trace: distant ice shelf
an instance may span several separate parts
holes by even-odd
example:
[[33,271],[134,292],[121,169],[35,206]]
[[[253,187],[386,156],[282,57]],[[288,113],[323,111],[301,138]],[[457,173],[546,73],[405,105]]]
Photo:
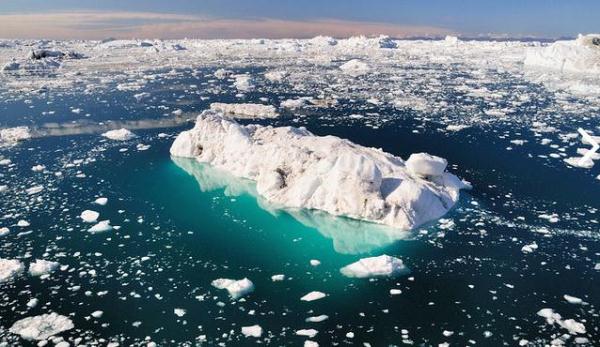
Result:
[[471,186],[451,173],[445,172],[446,163],[445,159],[421,153],[412,155],[406,163],[400,158],[377,149],[364,147],[334,136],[316,136],[303,128],[250,125],[241,125],[217,112],[207,109],[198,118],[194,128],[183,132],[175,139],[170,151],[174,157],[194,158],[230,173],[235,176],[255,180],[257,192],[272,204],[290,209],[309,209],[325,211],[332,215],[373,222],[404,230],[409,230],[425,223],[439,218],[449,211],[459,199],[459,191]]

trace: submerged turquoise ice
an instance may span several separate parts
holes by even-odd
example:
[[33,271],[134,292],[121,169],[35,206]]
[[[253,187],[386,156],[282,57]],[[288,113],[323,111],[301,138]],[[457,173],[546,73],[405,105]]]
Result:
[[[28,125],[36,130],[36,138],[0,149],[0,157],[12,161],[0,167],[0,184],[8,187],[0,196],[0,227],[7,226],[11,231],[0,238],[0,258],[21,260],[27,266],[37,258],[57,261],[63,266],[44,279],[23,273],[12,281],[0,284],[0,339],[11,344],[32,344],[7,331],[17,319],[55,311],[70,318],[76,327],[59,335],[71,343],[145,345],[151,341],[161,345],[301,345],[309,339],[322,345],[436,345],[447,342],[453,345],[515,345],[524,340],[540,344],[567,332],[561,326],[548,324],[537,312],[546,307],[585,324],[586,332],[578,335],[592,345],[600,341],[597,288],[600,284],[598,230],[600,185],[595,178],[597,171],[575,170],[548,158],[549,151],[528,124],[502,122],[478,125],[455,132],[413,110],[396,110],[360,101],[341,99],[339,105],[310,110],[284,111],[281,118],[255,121],[263,124],[305,126],[317,135],[333,134],[407,158],[410,153],[424,151],[447,158],[452,172],[473,183],[474,190],[462,193],[458,205],[442,219],[409,232],[305,210],[280,210],[256,196],[254,184],[190,159],[170,158],[168,149],[177,133],[192,126],[187,121],[209,105],[187,89],[190,83],[228,89],[223,81],[206,82],[213,71],[201,70],[192,78],[186,70],[145,87],[154,97],[139,104],[128,91],[91,95],[55,95],[50,92],[35,96],[7,98],[0,103],[1,126]],[[340,268],[365,257],[388,254],[402,259],[411,272],[396,278],[352,279],[342,276]],[[246,278],[255,284],[254,292],[237,301],[210,284],[215,278]],[[139,137],[129,141],[110,141],[99,136],[109,120],[125,122]],[[94,210],[119,229],[93,234],[79,216],[86,209]],[[261,102],[261,97],[275,104],[281,93],[267,86],[243,97],[247,101]],[[552,96],[519,79],[513,82],[546,96],[519,109],[524,118],[532,106],[542,107]],[[264,330],[261,338],[243,336],[240,328],[257,324]],[[27,116],[48,109],[58,110],[52,126],[47,118]],[[300,301],[301,296],[319,290],[328,296],[312,302]],[[587,128],[600,125],[593,118],[574,122]],[[312,338],[295,334],[302,329],[314,329],[319,332]],[[181,108],[184,114],[174,120],[162,114]],[[564,299],[564,294],[581,298],[586,304],[572,304]],[[230,89],[224,96],[214,93],[220,101],[237,100]],[[26,189],[38,184],[45,188],[39,193],[28,195]],[[105,207],[92,202],[100,196],[109,199]],[[539,247],[530,254],[521,248],[534,243]],[[307,317],[328,316],[323,322],[309,322]],[[457,93],[449,92],[447,99],[459,103]],[[517,138],[528,141],[519,146],[509,141]],[[40,300],[35,307],[26,306],[33,297]],[[286,275],[283,281],[272,281],[272,275]],[[84,108],[81,115],[70,112],[73,107]],[[41,172],[31,170],[37,164],[46,166]],[[157,110],[156,104],[167,105],[168,110]],[[559,135],[544,134],[559,143]],[[18,226],[23,219],[31,225]]]

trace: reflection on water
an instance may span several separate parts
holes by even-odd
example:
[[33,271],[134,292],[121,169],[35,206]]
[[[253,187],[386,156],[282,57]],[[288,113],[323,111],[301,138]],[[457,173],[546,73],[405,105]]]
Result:
[[201,191],[206,192],[216,190],[223,190],[225,195],[232,196],[250,195],[255,198],[259,207],[267,211],[275,217],[285,213],[291,216],[303,225],[318,230],[323,236],[332,240],[336,252],[346,254],[355,254],[368,253],[388,245],[398,240],[405,239],[410,236],[410,232],[396,229],[381,225],[352,219],[333,216],[324,212],[304,209],[286,209],[268,202],[257,193],[253,181],[236,177],[222,170],[217,169],[192,159],[172,157],[175,163],[198,181]]
[[182,117],[174,117],[155,119],[146,119],[123,121],[107,121],[99,123],[83,119],[65,123],[45,123],[40,126],[31,129],[31,136],[35,138],[51,136],[61,136],[87,134],[97,134],[116,129],[125,128],[131,130],[153,129],[175,127],[185,124],[193,120],[193,117]]

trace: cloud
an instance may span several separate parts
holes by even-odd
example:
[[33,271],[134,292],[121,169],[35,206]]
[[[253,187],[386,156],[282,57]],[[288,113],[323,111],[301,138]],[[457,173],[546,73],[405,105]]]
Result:
[[109,37],[120,38],[160,38],[164,39],[189,38],[211,39],[216,38],[304,38],[325,35],[337,37],[344,37],[356,35],[371,35],[384,34],[396,37],[427,36],[438,36],[452,33],[449,29],[430,26],[414,26],[367,22],[326,19],[303,20],[255,19],[227,19],[178,14],[168,14],[141,12],[61,12],[63,13],[31,14],[0,14],[0,38],[47,39],[101,39]]

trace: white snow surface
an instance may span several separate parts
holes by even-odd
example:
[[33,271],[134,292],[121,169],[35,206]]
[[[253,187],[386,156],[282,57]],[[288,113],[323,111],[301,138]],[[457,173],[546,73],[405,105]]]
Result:
[[575,40],[555,42],[546,47],[540,48],[532,48],[527,52],[524,64],[527,66],[534,66],[564,72],[587,73],[600,73],[600,34],[591,34],[589,35],[581,35]]
[[211,283],[215,288],[227,290],[230,295],[233,299],[238,299],[254,291],[254,285],[248,278],[244,278],[240,280],[227,279],[225,278],[221,278],[215,280]]
[[24,271],[24,267],[23,263],[18,260],[14,259],[0,259],[0,284],[11,281],[15,278]]
[[[446,160],[437,157],[419,154],[409,167],[402,159],[377,149],[364,147],[334,136],[315,136],[303,128],[242,125],[216,112],[207,110],[200,115],[193,129],[181,133],[173,143],[170,152],[175,157],[193,158],[229,172],[235,176],[256,181],[258,193],[272,204],[291,209],[310,209],[321,210],[337,216],[343,216],[383,224],[404,230],[408,230],[441,217],[459,200],[459,190],[470,186],[455,176],[442,170]],[[424,172],[429,177],[421,177]]]
[[29,340],[45,340],[52,336],[56,335],[60,333],[74,328],[73,322],[68,317],[54,313],[47,314],[43,314],[38,316],[24,318],[14,323],[10,329],[10,332],[19,335],[24,339]]
[[377,277],[390,277],[408,273],[409,271],[401,259],[386,255],[381,255],[381,256],[365,258],[341,268],[340,271],[346,277],[364,278]]
[[235,118],[246,118],[250,119],[255,118],[275,118],[279,116],[275,107],[271,105],[256,104],[250,103],[240,103],[234,104],[226,103],[222,103],[214,102],[216,103],[211,103],[210,108],[211,110],[222,113],[225,115],[231,115]]
[[134,133],[127,129],[124,128],[120,128],[122,129],[111,130],[104,133],[101,135],[111,140],[124,141],[130,140],[136,137]]

